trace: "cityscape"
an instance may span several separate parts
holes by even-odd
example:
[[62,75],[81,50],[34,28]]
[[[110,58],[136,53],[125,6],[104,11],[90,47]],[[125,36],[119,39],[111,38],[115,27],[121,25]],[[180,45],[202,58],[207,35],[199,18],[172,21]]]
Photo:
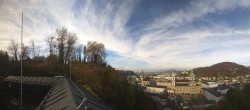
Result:
[[[223,62],[216,65],[219,69],[224,68],[224,66],[228,67],[229,73],[224,73],[224,75],[216,75],[212,76],[206,75],[200,75],[199,68],[194,70],[184,71],[178,72],[174,69],[170,72],[166,72],[155,74],[145,74],[143,70],[140,74],[134,75],[136,74],[128,74],[127,78],[130,83],[139,85],[140,89],[141,89],[146,93],[153,98],[156,103],[159,110],[187,109],[194,109],[198,110],[203,109],[215,109],[217,104],[225,102],[229,96],[228,92],[234,89],[239,90],[243,90],[245,86],[250,84],[250,78],[249,72],[245,74],[240,73],[239,70],[240,65],[230,62]],[[211,70],[216,67],[212,66],[208,68]],[[132,71],[123,71],[126,73],[130,73]],[[227,105],[229,107],[223,109],[230,109],[231,107]],[[244,67],[247,71],[247,68],[243,66],[242,70]],[[242,107],[241,109],[247,109]],[[223,108],[216,108],[221,109]]]
[[250,109],[250,0],[52,0],[0,0],[0,110],[246,110]]

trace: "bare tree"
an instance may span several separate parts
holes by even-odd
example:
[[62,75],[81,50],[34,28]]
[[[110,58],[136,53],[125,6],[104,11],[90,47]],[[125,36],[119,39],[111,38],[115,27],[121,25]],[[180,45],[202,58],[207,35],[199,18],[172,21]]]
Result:
[[84,62],[88,62],[86,60],[87,54],[87,50],[85,45],[83,48],[84,60]]
[[50,55],[54,54],[54,48],[56,47],[56,43],[53,36],[51,37],[49,37],[45,38],[45,40],[47,44],[49,47],[49,49]]
[[[21,55],[22,55],[22,60],[23,59],[29,58],[28,57],[28,56],[30,52],[29,51],[29,47],[24,45],[23,42],[21,47],[22,49]],[[20,56],[20,57],[21,57],[21,56]]]
[[18,43],[13,40],[12,39],[8,47],[9,52],[14,58],[17,63],[18,53]]
[[65,43],[67,35],[67,29],[64,27],[60,28],[59,27],[56,31],[56,33],[58,37],[57,39],[58,43],[59,58],[58,59],[60,64],[64,64],[64,53]]
[[65,64],[67,62],[68,63],[70,58],[72,55],[73,48],[75,44],[77,39],[78,39],[75,33],[68,33],[66,37],[67,48],[65,56]]
[[77,60],[81,63],[81,56],[83,49],[83,45],[82,44],[78,44],[76,47],[75,51],[77,56]]

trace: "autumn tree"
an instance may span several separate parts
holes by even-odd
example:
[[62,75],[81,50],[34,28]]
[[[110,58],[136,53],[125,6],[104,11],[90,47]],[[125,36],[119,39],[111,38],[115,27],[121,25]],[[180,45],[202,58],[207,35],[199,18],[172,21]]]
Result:
[[8,47],[9,52],[14,58],[17,63],[18,58],[17,60],[18,56],[18,43],[13,40],[12,39]]
[[87,46],[87,51],[90,62],[99,63],[104,63],[105,61],[105,59],[107,55],[106,53],[104,44],[100,43],[98,43],[95,41],[88,41]]
[[219,104],[216,105],[218,106],[213,106],[207,109],[216,110],[248,110],[250,107],[250,103],[249,105],[250,99],[250,85],[248,84],[247,84],[243,86],[243,89],[237,88],[230,88],[225,97]]

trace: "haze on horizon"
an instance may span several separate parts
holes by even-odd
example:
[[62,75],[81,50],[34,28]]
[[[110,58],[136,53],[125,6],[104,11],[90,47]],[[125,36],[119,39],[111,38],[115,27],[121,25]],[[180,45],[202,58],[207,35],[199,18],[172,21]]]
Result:
[[141,69],[148,70],[183,69],[190,69],[195,67],[208,66],[220,62],[228,61],[237,63],[248,66],[250,65],[250,0],[101,0],[46,0],[0,0],[0,48],[6,51],[11,38],[20,42],[21,13],[24,12],[24,42],[28,44],[31,39],[34,39],[36,44],[40,47],[44,55],[48,54],[48,48],[45,43],[44,38],[50,36],[55,36],[55,29],[64,25],[69,31],[77,33],[79,39],[78,43],[86,45],[87,41],[97,41],[105,44],[108,53],[107,62],[117,69],[124,69],[128,70],[141,71]]

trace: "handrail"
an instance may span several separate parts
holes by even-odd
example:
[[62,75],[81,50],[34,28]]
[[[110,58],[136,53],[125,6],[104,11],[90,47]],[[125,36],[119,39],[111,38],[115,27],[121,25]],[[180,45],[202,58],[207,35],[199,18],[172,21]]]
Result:
[[82,106],[83,102],[87,101],[87,98],[84,98],[80,104],[77,108],[78,109]]
[[[83,104],[83,102],[87,101],[87,99],[83,92],[78,88],[79,87],[75,85],[77,84],[73,83],[74,85],[77,89],[77,90],[81,91],[80,92],[83,96],[84,97],[80,104],[78,105],[77,109],[79,109]],[[72,81],[71,79],[70,81]],[[86,107],[87,107],[87,106],[86,105]]]

